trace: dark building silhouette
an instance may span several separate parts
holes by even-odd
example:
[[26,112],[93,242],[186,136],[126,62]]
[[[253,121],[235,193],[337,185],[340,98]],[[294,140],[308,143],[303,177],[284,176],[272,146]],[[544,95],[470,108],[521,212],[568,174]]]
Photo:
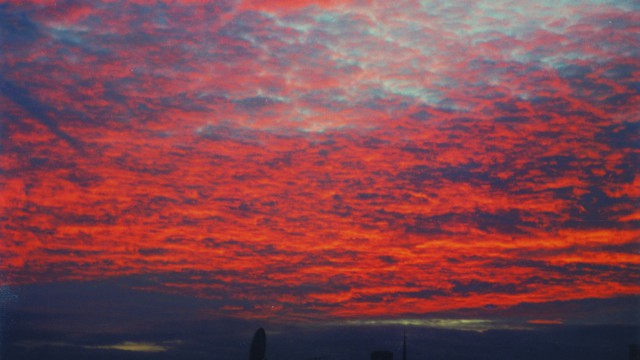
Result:
[[393,360],[393,353],[390,351],[375,351],[371,353],[371,360]]
[[629,347],[629,360],[640,360],[640,353],[639,346],[636,344],[631,344]]
[[265,360],[266,342],[266,334],[263,328],[259,328],[255,333],[252,340],[249,358],[249,360]]

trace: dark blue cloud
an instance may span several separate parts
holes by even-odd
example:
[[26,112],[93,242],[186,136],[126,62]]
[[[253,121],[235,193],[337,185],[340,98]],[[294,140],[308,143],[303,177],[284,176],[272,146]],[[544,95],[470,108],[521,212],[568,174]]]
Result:
[[36,22],[31,19],[28,12],[13,9],[9,4],[2,4],[0,7],[0,44],[11,47],[14,52],[18,48],[25,48],[45,36]]
[[623,149],[640,149],[640,122],[633,121],[629,121],[618,124],[614,124],[603,127],[596,135],[598,140],[609,145],[614,149],[622,150]]
[[4,79],[0,79],[0,93],[24,109],[28,113],[45,126],[54,134],[75,149],[81,152],[83,151],[83,145],[81,141],[73,137],[61,129],[54,114],[58,111],[32,97],[27,89],[9,80]]
[[466,281],[468,282],[456,281],[452,281],[453,286],[452,291],[455,293],[462,295],[476,294],[491,293],[505,293],[510,294],[521,293],[523,290],[518,288],[518,285],[514,284],[502,284],[483,281],[477,280]]
[[267,97],[262,96],[253,97],[245,98],[235,101],[236,105],[246,110],[258,110],[280,102],[279,100]]

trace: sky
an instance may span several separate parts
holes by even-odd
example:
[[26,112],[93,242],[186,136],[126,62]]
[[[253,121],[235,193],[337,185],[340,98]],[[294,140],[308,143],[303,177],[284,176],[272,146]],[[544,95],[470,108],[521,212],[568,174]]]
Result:
[[1,1],[0,11],[0,358],[12,359],[168,359],[245,359],[254,330],[265,327],[268,359],[366,359],[373,349],[391,349],[399,359],[403,331],[407,332],[410,359],[626,359],[629,344],[640,342],[640,38],[640,7],[636,1],[573,0],[385,1],[363,0]]

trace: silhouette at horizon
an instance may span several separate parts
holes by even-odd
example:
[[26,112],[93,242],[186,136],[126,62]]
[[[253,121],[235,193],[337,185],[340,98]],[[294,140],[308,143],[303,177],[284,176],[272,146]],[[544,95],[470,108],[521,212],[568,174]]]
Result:
[[259,328],[255,333],[252,340],[249,357],[249,360],[265,360],[266,344],[266,334],[263,328]]
[[404,330],[403,333],[403,353],[402,360],[407,360],[407,351],[406,334],[406,330]]
[[630,344],[629,347],[629,360],[640,360],[640,352],[638,344]]
[[373,360],[393,360],[393,352],[389,351],[384,351],[380,350],[382,351],[375,351],[371,353],[371,355],[370,359]]

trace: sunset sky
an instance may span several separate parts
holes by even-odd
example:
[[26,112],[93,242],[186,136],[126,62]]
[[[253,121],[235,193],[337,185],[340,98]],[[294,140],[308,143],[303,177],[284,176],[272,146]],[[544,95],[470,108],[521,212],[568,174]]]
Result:
[[625,359],[629,344],[640,340],[640,6],[636,1],[581,0],[333,1],[283,0],[135,1],[0,1],[0,358],[13,359],[162,359],[246,359],[253,330],[266,327],[268,359],[367,359],[370,351],[385,347],[398,353],[406,328],[415,359],[567,359]]

